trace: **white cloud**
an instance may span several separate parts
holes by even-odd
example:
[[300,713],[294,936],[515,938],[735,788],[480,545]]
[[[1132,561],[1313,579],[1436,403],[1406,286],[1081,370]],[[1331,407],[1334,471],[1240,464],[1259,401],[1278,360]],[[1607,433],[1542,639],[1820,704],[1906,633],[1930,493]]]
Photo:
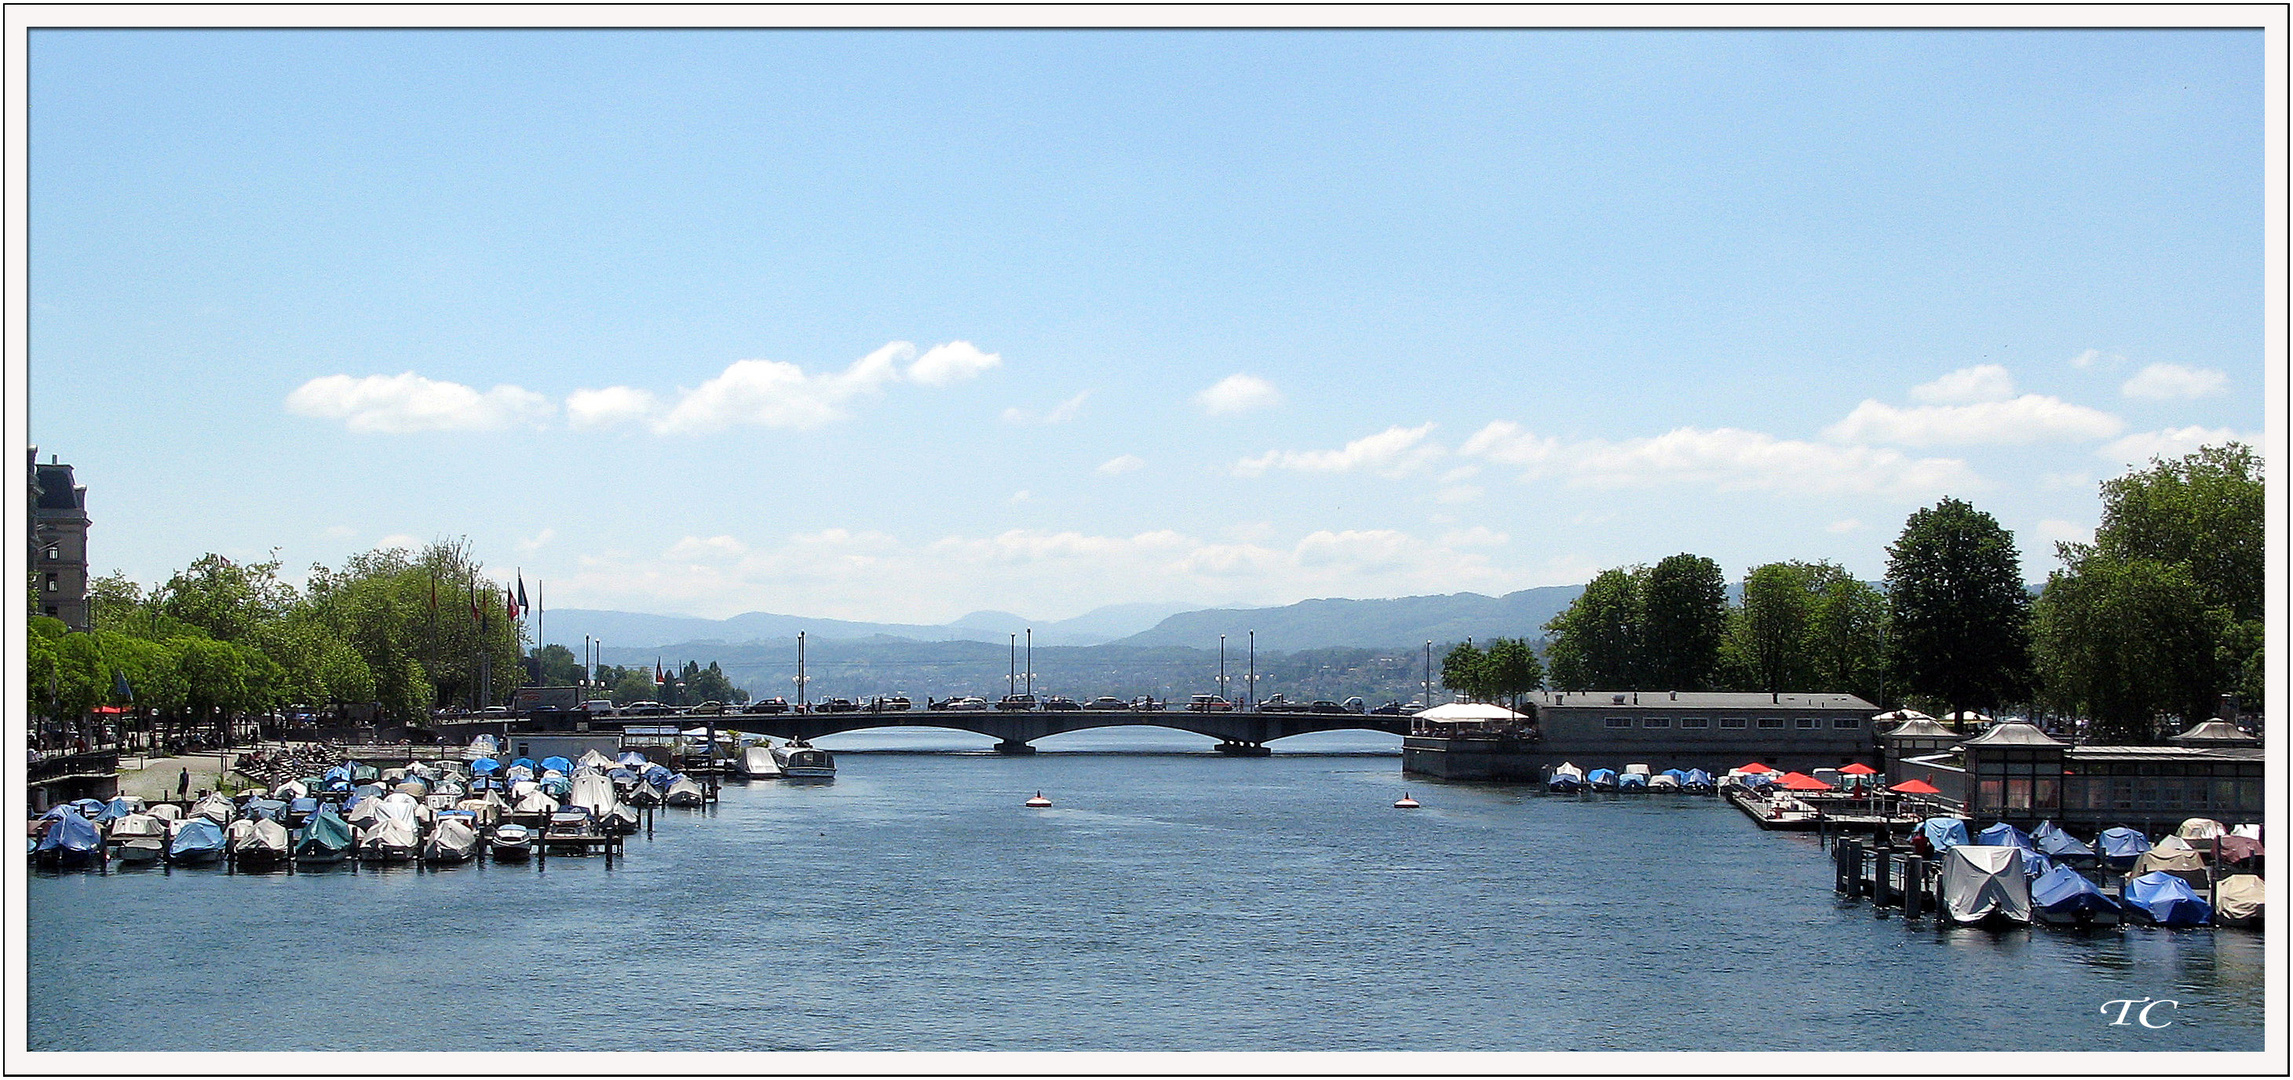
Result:
[[1282,395],[1271,382],[1252,375],[1237,373],[1226,378],[1198,393],[1195,398],[1196,405],[1209,415],[1234,415],[1278,405],[1282,402]]
[[289,412],[304,416],[341,420],[352,431],[398,434],[429,431],[468,431],[497,430],[522,423],[539,423],[554,413],[554,407],[544,396],[515,386],[500,385],[482,393],[462,384],[431,380],[409,372],[398,375],[358,377],[335,375],[312,379],[290,393],[284,402]]
[[412,535],[403,533],[384,536],[375,543],[373,550],[395,549],[404,549],[410,551],[420,551],[424,545],[420,539]]
[[2050,519],[2039,522],[2036,531],[2040,537],[2049,543],[2060,542],[2087,543],[2092,541],[2094,534],[2094,526],[2056,519]]
[[663,553],[665,558],[680,560],[702,559],[717,560],[737,558],[749,552],[747,546],[728,534],[704,538],[687,535]]
[[2228,382],[2226,374],[2220,371],[2195,369],[2169,363],[2154,363],[2144,368],[2121,387],[2121,393],[2128,398],[2155,400],[2192,399],[2225,392]]
[[800,430],[814,428],[845,417],[844,403],[877,392],[899,377],[895,361],[913,353],[912,344],[894,341],[861,358],[843,371],[810,375],[794,364],[760,359],[737,360],[716,377],[682,394],[676,405],[653,425],[656,432],[686,434],[713,432],[737,424]]
[[2222,445],[2236,441],[2258,446],[2259,435],[2241,435],[2231,429],[2190,426],[2182,428],[2131,434],[2106,445],[2097,451],[2098,456],[2132,466],[2145,466],[2153,457],[2168,459],[2184,456],[2208,445]]
[[1014,505],[1030,501],[1032,498],[1031,491],[1023,489],[1013,493],[1011,496],[1006,499],[1006,503]]
[[1505,545],[1510,542],[1510,535],[1495,531],[1483,525],[1475,525],[1465,529],[1451,531],[1443,535],[1443,543],[1450,547],[1493,547]]
[[1959,369],[1928,383],[1914,387],[1910,393],[1916,400],[1934,404],[1962,404],[2004,400],[2014,396],[2013,380],[2005,367],[1993,364]]
[[1031,410],[1018,407],[1006,408],[1002,414],[1002,418],[1006,423],[1023,424],[1041,423],[1046,424],[1061,424],[1070,422],[1078,416],[1082,406],[1093,391],[1086,389],[1049,410],[1039,416]]
[[615,386],[602,389],[578,389],[567,397],[566,407],[569,423],[576,429],[599,428],[651,417],[659,410],[658,400],[651,392],[634,387]]
[[1458,451],[1462,456],[1483,457],[1500,464],[1534,469],[1554,461],[1561,451],[1561,444],[1557,438],[1535,436],[1511,421],[1496,421],[1487,425],[1468,439]]
[[1100,464],[1095,471],[1101,474],[1112,476],[1134,471],[1143,467],[1146,463],[1142,458],[1131,454],[1124,454]]
[[1829,532],[1835,534],[1844,534],[1859,530],[1863,526],[1859,520],[1850,518],[1833,521],[1825,528]]
[[536,535],[530,538],[519,540],[516,544],[517,549],[522,552],[530,552],[535,551],[548,544],[556,537],[555,529],[546,527]]
[[1617,441],[1587,440],[1570,443],[1533,434],[1506,420],[1488,425],[1465,443],[1460,453],[1525,468],[1522,480],[1557,474],[1579,487],[1612,487],[1690,484],[1721,490],[1764,490],[1792,494],[1874,494],[1920,496],[1975,487],[1980,482],[1963,462],[1953,459],[1911,458],[1895,450],[1778,439],[1764,433],[1735,429],[1681,428],[1658,436]]
[[1369,470],[1388,477],[1398,477],[1420,469],[1447,453],[1444,448],[1423,442],[1436,424],[1429,422],[1414,428],[1390,427],[1384,431],[1354,440],[1337,450],[1291,451],[1269,451],[1262,455],[1237,462],[1232,469],[1237,476],[1258,476],[1270,469],[1310,472],[1347,472]]
[[2125,424],[2117,416],[2043,395],[2027,394],[2014,399],[1959,405],[1928,405],[1905,409],[1867,399],[1846,417],[1825,430],[1827,437],[1844,442],[1880,442],[1914,446],[1954,444],[2021,444],[2051,440],[2085,440],[2111,437],[2122,431]]
[[936,346],[926,352],[907,369],[907,378],[921,384],[936,387],[971,378],[1000,365],[1000,355],[983,352],[967,341],[955,341]]
[[348,539],[356,534],[355,530],[348,526],[342,525],[334,525],[324,530],[324,535],[331,539]]
[[1444,504],[1461,504],[1478,500],[1484,493],[1484,489],[1476,485],[1459,484],[1440,487],[1435,493],[1434,497],[1437,502]]
[[2070,362],[2072,366],[2082,369],[2090,368],[2098,363],[2111,367],[2126,361],[2124,356],[2090,348],[2071,358]]

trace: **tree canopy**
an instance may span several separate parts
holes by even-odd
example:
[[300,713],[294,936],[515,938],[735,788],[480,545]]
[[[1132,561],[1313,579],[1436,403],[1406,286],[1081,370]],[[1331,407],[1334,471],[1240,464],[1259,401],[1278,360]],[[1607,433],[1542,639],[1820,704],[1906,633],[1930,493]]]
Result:
[[1912,514],[1897,541],[1889,546],[1887,582],[1892,621],[1887,647],[1893,677],[1907,692],[1928,697],[1950,710],[1995,709],[2002,703],[2023,700],[2030,687],[2029,627],[2031,600],[2023,582],[2013,536],[1990,515],[1961,500],[1948,498]]

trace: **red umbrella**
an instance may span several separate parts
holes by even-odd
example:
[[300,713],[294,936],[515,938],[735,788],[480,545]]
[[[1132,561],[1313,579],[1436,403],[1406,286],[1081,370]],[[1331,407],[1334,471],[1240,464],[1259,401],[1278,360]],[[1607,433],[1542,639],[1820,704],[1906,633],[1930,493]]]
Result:
[[1838,770],[1844,775],[1874,775],[1878,770],[1861,763],[1853,763]]
[[1776,771],[1761,763],[1755,762],[1736,770],[1740,773],[1749,774],[1763,774]]
[[1789,790],[1815,791],[1832,789],[1832,785],[1796,771],[1784,774],[1778,781],[1779,785]]
[[1896,785],[1891,786],[1888,790],[1905,794],[1938,794],[1940,789],[1919,779],[1912,779]]

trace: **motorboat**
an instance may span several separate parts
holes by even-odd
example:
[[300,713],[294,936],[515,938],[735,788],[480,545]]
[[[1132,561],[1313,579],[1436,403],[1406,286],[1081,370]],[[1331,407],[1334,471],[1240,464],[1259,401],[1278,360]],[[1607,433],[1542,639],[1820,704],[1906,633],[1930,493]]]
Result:
[[2144,922],[2167,927],[2183,927],[2205,925],[2212,920],[2212,907],[2182,878],[2170,872],[2153,871],[2128,878],[2121,887],[2122,899],[2126,910]]
[[102,833],[94,823],[73,810],[65,809],[49,820],[34,852],[35,859],[43,866],[61,868],[94,865],[102,859],[104,843]]
[[175,826],[168,847],[167,858],[170,863],[189,865],[201,865],[215,862],[221,859],[225,851],[226,840],[222,825],[203,814],[194,814]]
[[355,835],[350,825],[330,807],[321,805],[310,817],[296,835],[292,856],[297,863],[317,864],[339,862],[355,848]]
[[496,862],[522,861],[531,855],[533,843],[533,833],[526,826],[506,823],[495,826],[491,831],[488,849]]
[[779,765],[770,746],[761,744],[746,747],[742,752],[739,762],[739,772],[742,777],[753,779],[778,778],[781,774]]
[[1617,775],[1616,780],[1617,790],[1621,792],[1647,792],[1650,788],[1650,774],[1644,771],[1638,772],[1627,771]]
[[673,807],[701,807],[706,801],[706,793],[699,783],[679,773],[662,796],[663,805]]
[[1957,846],[1969,844],[1971,840],[1964,819],[1938,816],[1925,819],[1917,826],[1916,835],[1924,837],[1931,851],[1939,856]]
[[1594,769],[1587,774],[1586,779],[1587,786],[1595,791],[1607,791],[1612,792],[1617,790],[1619,782],[1617,773],[1608,769]]
[[2237,874],[2221,878],[2215,885],[2215,920],[2218,925],[2246,928],[2257,928],[2261,925],[2265,906],[2265,890],[2263,878],[2252,874]]
[[2090,866],[2098,859],[2093,847],[2075,838],[2049,821],[2044,821],[2031,831],[2030,839],[2038,851],[2056,862]]
[[2129,828],[2121,826],[2103,830],[2098,836],[2096,845],[2105,861],[2114,868],[2122,869],[2129,868],[2140,856],[2149,851],[2152,845],[2142,832]]
[[2083,926],[2123,923],[2124,919],[2121,905],[2083,875],[2067,866],[2055,865],[2030,883],[2030,897],[2035,918],[2048,924]]
[[1710,795],[1716,791],[1716,784],[1712,775],[1703,769],[1689,769],[1681,781],[1681,791],[1689,794]]
[[219,826],[226,824],[238,815],[238,807],[230,798],[219,793],[212,793],[195,803],[190,810],[190,815],[206,817]]
[[386,814],[358,834],[357,857],[360,862],[393,863],[412,861],[417,856],[421,845],[421,837],[411,820]]
[[1960,844],[1952,846],[1944,858],[1938,886],[1939,906],[1951,921],[1960,925],[1992,924],[2021,925],[2032,921],[2030,882],[2025,870],[2022,848],[2011,846]]
[[280,865],[291,856],[292,841],[286,827],[273,817],[251,817],[232,822],[228,829],[226,841],[228,854],[235,868],[243,870],[260,870]]
[[451,814],[437,819],[430,836],[421,844],[420,859],[426,863],[457,863],[469,861],[477,852],[480,838],[470,818],[457,814]]
[[574,854],[588,854],[593,843],[604,835],[598,824],[586,809],[570,808],[552,814],[543,830],[540,843],[551,852],[564,852]]
[[1585,775],[1583,770],[1569,762],[1564,762],[1554,769],[1548,780],[1548,789],[1553,792],[1562,793],[1572,793],[1582,790],[1585,786]]
[[109,857],[120,861],[140,863],[157,861],[163,858],[166,850],[167,833],[165,823],[160,819],[147,813],[134,813],[115,819],[109,824],[106,839]]
[[663,793],[649,782],[641,781],[638,785],[629,792],[624,801],[628,805],[641,809],[661,806]]
[[522,823],[535,824],[545,823],[549,816],[561,809],[557,799],[537,789],[528,792],[511,804],[510,816]]
[[833,758],[827,751],[818,749],[800,739],[773,746],[772,752],[783,776],[794,779],[826,779],[835,777],[835,766]]
[[598,814],[599,826],[608,834],[627,835],[637,832],[641,827],[641,819],[637,811],[626,803],[616,802]]

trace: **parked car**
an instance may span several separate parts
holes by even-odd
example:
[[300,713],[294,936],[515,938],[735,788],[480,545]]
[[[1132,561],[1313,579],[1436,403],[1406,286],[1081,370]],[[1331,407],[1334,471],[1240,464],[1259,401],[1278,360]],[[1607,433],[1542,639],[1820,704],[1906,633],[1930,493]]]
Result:
[[1307,710],[1307,706],[1303,703],[1289,701],[1283,694],[1278,693],[1268,696],[1259,703],[1259,710],[1265,712],[1303,712]]
[[1232,711],[1234,705],[1219,695],[1198,694],[1191,697],[1186,707],[1186,711],[1211,712],[1223,712]]
[[1390,701],[1373,709],[1368,710],[1368,715],[1395,716],[1402,715],[1402,705],[1397,701]]
[[1035,711],[1038,705],[1036,698],[1030,694],[1009,694],[1000,699],[996,706],[997,711]]
[[1346,711],[1338,702],[1327,700],[1318,700],[1313,702],[1307,707],[1306,711],[1317,714],[1341,714]]
[[1341,703],[1341,708],[1348,713],[1358,715],[1364,714],[1366,710],[1366,704],[1361,697],[1354,696],[1346,699]]
[[1163,711],[1166,707],[1166,703],[1158,701],[1150,696],[1142,696],[1132,700],[1129,707],[1132,711],[1149,712]]
[[850,699],[835,697],[814,704],[813,708],[816,713],[837,713],[858,711],[860,706]]
[[985,699],[974,696],[966,696],[946,699],[930,707],[940,711],[987,711],[991,707]]
[[751,702],[741,711],[746,714],[763,715],[784,714],[790,711],[789,703],[782,697],[774,697]]
[[593,715],[600,714],[610,714],[616,711],[616,705],[612,700],[604,698],[587,700],[580,705],[579,711]]
[[1042,702],[1040,706],[1043,711],[1081,711],[1083,706],[1069,699],[1062,697],[1054,696]]
[[1082,707],[1089,711],[1126,711],[1131,707],[1130,703],[1118,698],[1110,696],[1099,696]]
[[898,712],[911,710],[912,704],[911,700],[902,694],[888,697],[878,696],[870,701],[870,710],[876,712]]
[[713,701],[707,701],[691,707],[687,712],[691,715],[720,715],[726,710],[723,702]]

